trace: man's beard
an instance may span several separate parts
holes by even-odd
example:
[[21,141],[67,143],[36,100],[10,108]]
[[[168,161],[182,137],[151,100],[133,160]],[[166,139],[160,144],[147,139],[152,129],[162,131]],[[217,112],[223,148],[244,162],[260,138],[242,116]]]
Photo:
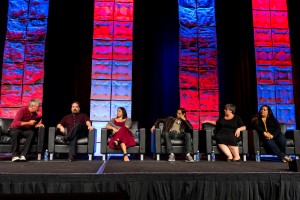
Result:
[[72,110],[72,114],[78,114],[80,112],[77,110]]

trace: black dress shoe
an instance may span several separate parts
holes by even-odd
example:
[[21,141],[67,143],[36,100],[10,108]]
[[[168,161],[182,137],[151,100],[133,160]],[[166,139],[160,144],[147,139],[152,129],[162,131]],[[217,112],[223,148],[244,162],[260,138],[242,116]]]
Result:
[[227,162],[232,162],[234,160],[232,159],[227,159]]
[[68,161],[71,162],[75,161],[75,160],[74,156],[70,155],[69,154]]
[[236,160],[232,159],[232,162],[240,162],[242,160],[240,159]]

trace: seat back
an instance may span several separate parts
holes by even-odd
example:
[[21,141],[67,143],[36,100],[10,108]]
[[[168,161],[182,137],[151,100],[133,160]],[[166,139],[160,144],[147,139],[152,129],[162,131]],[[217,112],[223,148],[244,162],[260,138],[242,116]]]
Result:
[[7,135],[8,133],[8,131],[13,120],[14,119],[6,118],[1,118],[0,121],[0,135],[5,134]]

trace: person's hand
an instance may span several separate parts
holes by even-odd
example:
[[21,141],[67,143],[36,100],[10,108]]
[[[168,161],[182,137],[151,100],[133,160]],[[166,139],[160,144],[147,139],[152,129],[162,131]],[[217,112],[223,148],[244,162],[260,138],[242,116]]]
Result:
[[150,130],[152,134],[153,133],[154,133],[155,126],[152,126]]
[[59,129],[61,133],[64,133],[65,131],[64,127],[62,126],[60,126]]
[[186,121],[186,119],[185,115],[180,115],[180,118],[185,121]]
[[113,128],[112,130],[113,134],[116,134],[117,133],[119,129]]
[[41,124],[37,124],[36,123],[35,128],[44,127],[46,127],[44,125],[40,123]]
[[35,120],[31,120],[27,123],[29,123],[29,125],[33,126],[34,124],[35,126],[36,122]]
[[239,128],[235,131],[235,135],[237,138],[240,137],[240,129]]
[[88,130],[91,131],[95,128],[92,126],[88,126]]
[[267,137],[265,138],[269,140],[273,138],[273,135],[268,132],[264,132],[264,136]]

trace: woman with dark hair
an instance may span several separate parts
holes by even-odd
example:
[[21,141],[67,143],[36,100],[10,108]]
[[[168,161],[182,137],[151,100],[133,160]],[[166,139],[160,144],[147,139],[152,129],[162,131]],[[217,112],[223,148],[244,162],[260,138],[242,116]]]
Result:
[[117,109],[117,117],[113,118],[107,123],[106,128],[112,130],[112,134],[113,134],[109,142],[109,147],[113,149],[122,149],[124,156],[124,161],[129,161],[129,158],[127,154],[127,148],[133,146],[135,146],[136,143],[134,139],[133,135],[129,129],[131,127],[132,123],[131,119],[127,116],[126,108],[120,107]]
[[263,141],[266,148],[268,150],[272,153],[278,156],[279,159],[283,162],[289,162],[293,160],[287,156],[285,152],[286,146],[286,139],[284,135],[282,134],[279,122],[278,121],[275,117],[271,109],[268,105],[262,105],[257,115],[253,118],[252,123],[253,127],[258,133],[260,137]]
[[246,126],[244,124],[242,120],[239,116],[235,114],[236,106],[232,104],[226,104],[224,107],[224,117],[220,117],[216,122],[212,121],[205,121],[202,123],[210,123],[216,125],[215,132],[215,136],[216,142],[219,148],[227,157],[227,161],[231,161],[236,162],[240,161],[240,157],[239,153],[238,144],[240,136],[240,132],[246,130]]

